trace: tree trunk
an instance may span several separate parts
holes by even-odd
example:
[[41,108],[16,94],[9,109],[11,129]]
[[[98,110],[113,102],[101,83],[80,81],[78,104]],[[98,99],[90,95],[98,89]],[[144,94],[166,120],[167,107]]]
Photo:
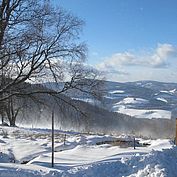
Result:
[[10,122],[10,126],[12,127],[16,127],[15,121],[16,120],[12,118],[9,122]]
[[4,113],[2,111],[1,116],[2,126],[4,123]]
[[6,111],[7,117],[9,121],[10,126],[15,127],[16,125],[15,126],[17,114],[18,114],[18,109],[17,111],[14,115],[14,113],[13,98],[11,97],[8,101],[8,103],[6,107]]

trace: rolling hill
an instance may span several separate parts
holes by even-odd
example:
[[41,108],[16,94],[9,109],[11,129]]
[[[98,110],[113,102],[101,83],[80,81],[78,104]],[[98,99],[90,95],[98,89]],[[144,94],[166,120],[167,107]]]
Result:
[[[166,83],[154,81],[145,81],[129,82],[123,83],[106,81],[103,89],[104,95],[102,101],[96,100],[88,95],[81,93],[77,91],[72,91],[66,92],[66,95],[75,100],[81,100],[94,105],[101,107],[110,111],[115,112],[126,114],[138,118],[161,118],[172,119],[177,117],[177,83]],[[57,85],[53,83],[45,83],[45,87],[46,86],[53,89],[59,89],[62,87],[62,83]]]

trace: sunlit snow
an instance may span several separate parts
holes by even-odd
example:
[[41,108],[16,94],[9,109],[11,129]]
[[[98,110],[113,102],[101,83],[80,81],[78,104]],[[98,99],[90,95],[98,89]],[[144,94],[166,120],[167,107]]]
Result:
[[[136,139],[140,144],[137,144],[135,150],[131,145],[126,147],[122,147],[119,145],[108,143],[112,141],[119,140],[123,142],[133,142],[133,137],[126,135],[94,135],[57,131],[55,133],[55,151],[54,168],[51,168],[51,135],[50,130],[11,128],[1,128],[0,141],[1,148],[0,165],[0,177],[43,177],[84,177],[100,177],[145,176],[151,176],[155,177],[164,176],[173,177],[177,175],[176,171],[177,157],[177,149],[173,145],[172,141],[167,139],[159,140],[161,139],[155,140],[138,138]],[[65,145],[63,142],[64,134],[66,134],[66,138]],[[148,144],[146,146],[142,146],[141,144]],[[3,137],[6,133],[7,137]]]

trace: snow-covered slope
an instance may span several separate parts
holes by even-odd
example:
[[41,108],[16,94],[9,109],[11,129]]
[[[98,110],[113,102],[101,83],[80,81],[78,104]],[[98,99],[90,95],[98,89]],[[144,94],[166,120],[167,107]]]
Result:
[[[106,82],[106,88],[108,92],[104,99],[106,103],[108,108],[115,112],[118,112],[129,115],[134,116],[137,118],[165,118],[169,119],[173,118],[173,114],[172,114],[176,108],[177,104],[177,84],[173,83],[164,83],[152,81],[139,81],[137,82],[120,83],[112,82]],[[116,92],[116,89],[122,91],[120,92]]]
[[[170,119],[171,117],[171,112],[166,110],[156,109],[145,109],[145,106],[144,107],[143,109],[138,109],[138,107],[143,107],[143,105],[149,104],[147,103],[150,102],[146,99],[132,97],[129,97],[125,98],[119,102],[114,104],[112,108],[112,109],[114,112],[118,112],[124,114],[125,114],[136,117],[137,118],[150,118],[148,119],[157,118],[165,118]],[[159,98],[156,99],[164,102],[165,99]]]
[[122,106],[118,105],[114,105],[116,106],[113,106],[113,110],[120,113],[125,114],[136,117],[137,118],[147,118],[149,119],[156,118],[171,119],[171,113],[170,111],[162,110],[152,109],[148,110],[146,109],[126,108],[126,106],[120,105]]
[[[0,165],[0,177],[69,177],[118,177],[127,176],[135,177],[140,176],[155,177],[164,176],[173,177],[177,176],[176,168],[177,164],[177,150],[170,140],[166,139],[150,140],[136,139],[136,149],[134,149],[131,143],[133,141],[133,137],[125,135],[116,136],[104,135],[89,135],[70,132],[55,131],[55,157],[54,161],[55,163],[54,168],[51,168],[51,138],[49,130],[33,129],[7,128],[1,128],[0,141],[1,148]],[[63,142],[64,134],[66,134],[66,138],[65,145]],[[20,164],[25,163],[27,164]]]
[[121,101],[116,104],[122,105],[121,104],[127,105],[130,104],[144,104],[148,102],[149,101],[141,98],[139,98],[138,98],[129,97],[125,98]]

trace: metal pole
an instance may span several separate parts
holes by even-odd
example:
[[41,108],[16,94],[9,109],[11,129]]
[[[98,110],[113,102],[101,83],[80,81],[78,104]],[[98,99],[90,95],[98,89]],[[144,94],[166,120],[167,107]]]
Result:
[[52,112],[52,167],[54,167],[54,109]]

